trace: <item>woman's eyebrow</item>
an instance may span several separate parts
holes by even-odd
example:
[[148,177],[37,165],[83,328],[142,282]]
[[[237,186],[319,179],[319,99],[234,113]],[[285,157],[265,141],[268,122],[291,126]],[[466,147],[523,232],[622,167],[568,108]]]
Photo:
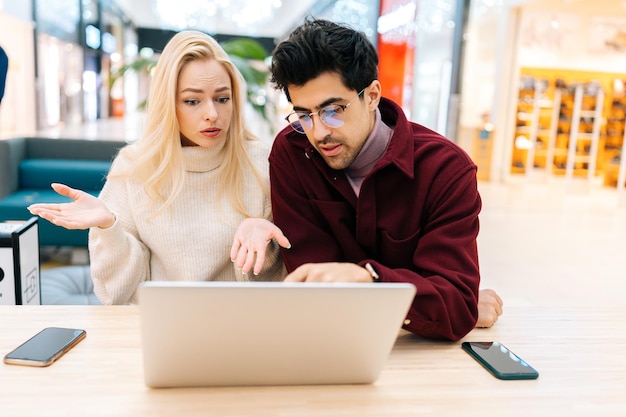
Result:
[[[192,87],[187,87],[180,91],[180,93],[187,92],[198,93],[202,93],[206,90],[200,88]],[[214,90],[215,92],[220,93],[226,91],[230,91],[231,89],[230,87],[226,86],[222,87],[221,87]]]

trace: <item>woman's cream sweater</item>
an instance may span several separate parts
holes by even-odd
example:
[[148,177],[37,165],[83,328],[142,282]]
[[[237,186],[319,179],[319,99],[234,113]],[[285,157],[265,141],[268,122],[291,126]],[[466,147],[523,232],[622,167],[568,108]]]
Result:
[[[242,274],[230,260],[230,249],[236,229],[245,217],[233,211],[225,195],[219,202],[216,198],[218,168],[223,161],[223,150],[198,147],[186,147],[182,150],[187,173],[184,187],[171,206],[156,217],[149,218],[160,206],[148,197],[142,183],[135,179],[113,177],[108,179],[99,197],[116,216],[116,223],[108,229],[91,228],[90,233],[89,248],[95,293],[103,304],[115,304],[136,303],[136,290],[141,282],[151,280],[188,281],[280,280],[286,275],[277,244],[273,241],[268,249],[264,269],[258,276]],[[244,201],[250,216],[271,219],[270,201],[264,194],[250,169],[245,174]],[[246,141],[250,158],[264,179],[269,182],[267,156],[270,148],[261,141]],[[131,162],[121,154],[114,161],[111,172],[126,170]]]

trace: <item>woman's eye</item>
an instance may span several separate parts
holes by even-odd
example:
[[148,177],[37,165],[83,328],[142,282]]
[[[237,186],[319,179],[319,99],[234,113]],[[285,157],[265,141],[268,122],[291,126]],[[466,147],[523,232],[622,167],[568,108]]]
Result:
[[228,102],[230,99],[230,97],[220,97],[215,100],[219,103],[223,104]]
[[198,100],[194,99],[188,99],[184,100],[185,103],[190,105],[194,106],[198,104]]

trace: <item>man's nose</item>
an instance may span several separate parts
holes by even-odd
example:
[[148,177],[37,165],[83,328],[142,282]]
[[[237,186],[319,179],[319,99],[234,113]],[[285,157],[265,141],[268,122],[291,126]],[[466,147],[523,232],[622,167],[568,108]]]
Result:
[[310,131],[313,138],[319,141],[325,138],[330,135],[330,128],[324,124],[318,114],[314,114],[311,116],[312,120],[312,126]]

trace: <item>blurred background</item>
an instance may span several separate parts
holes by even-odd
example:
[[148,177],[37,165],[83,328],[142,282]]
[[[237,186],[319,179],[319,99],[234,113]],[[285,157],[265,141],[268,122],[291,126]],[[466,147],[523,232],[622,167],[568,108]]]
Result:
[[[288,102],[267,84],[268,57],[275,45],[306,17],[311,16],[346,23],[364,32],[378,49],[383,94],[401,104],[410,119],[439,132],[464,148],[478,165],[479,188],[483,202],[479,240],[482,286],[495,288],[505,299],[505,305],[586,305],[591,306],[624,305],[623,272],[626,268],[626,206],[623,194],[626,172],[626,159],[622,157],[624,142],[626,59],[626,0],[149,0],[0,0],[0,43],[9,57],[5,95],[0,105],[0,139],[30,135],[96,141],[104,138],[132,142],[141,136],[145,102],[150,86],[152,69],[168,39],[180,29],[196,29],[213,35],[231,55],[248,82],[247,123],[260,138],[271,143],[276,132],[285,126],[283,116],[291,109]],[[88,263],[87,252],[72,251],[72,263]]]
[[401,103],[410,119],[438,131],[467,150],[479,166],[480,180],[500,182],[530,176],[576,178],[611,188],[617,185],[624,132],[624,80],[626,76],[626,0],[213,0],[0,0],[0,44],[10,57],[5,97],[0,108],[0,138],[38,133],[53,135],[88,135],[91,129],[96,137],[121,135],[130,142],[141,135],[141,117],[150,84],[150,71],[168,39],[178,30],[191,28],[214,35],[234,58],[249,83],[248,119],[256,134],[269,142],[283,125],[290,104],[267,84],[267,58],[275,45],[308,15],[346,23],[366,33],[379,50],[383,94]]

